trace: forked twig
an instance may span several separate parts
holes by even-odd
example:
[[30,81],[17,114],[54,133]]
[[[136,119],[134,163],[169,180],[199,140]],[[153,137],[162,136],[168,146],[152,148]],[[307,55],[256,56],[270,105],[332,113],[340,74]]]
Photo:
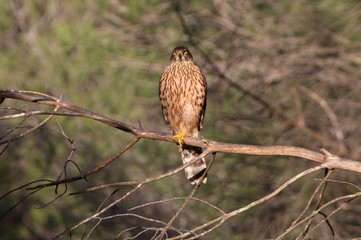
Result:
[[[229,218],[239,214],[256,206],[262,203],[267,201],[277,195],[291,184],[301,178],[309,174],[322,169],[326,166],[322,165],[321,165],[306,170],[298,174],[287,181],[274,191],[271,193],[262,198],[255,201],[245,206],[232,211],[212,220],[189,231],[181,235],[171,238],[169,239],[181,239],[187,237],[191,234],[195,234],[196,232],[218,223],[222,223]],[[193,237],[186,239],[194,239],[201,236],[202,236],[209,232],[206,229],[205,231]]]
[[[324,195],[325,190],[327,185],[327,179],[329,178],[333,171],[332,169],[329,170],[325,169],[327,170],[327,174],[326,175],[319,185],[318,185],[316,189],[309,200],[304,210],[303,211],[295,221],[294,220],[291,226],[296,224],[299,220],[304,214],[310,206],[312,201],[316,196],[316,195],[319,191],[321,188],[321,191],[315,207],[314,210],[315,212],[319,208]],[[300,235],[306,235],[312,222],[312,218],[311,218],[304,228],[304,229]],[[332,227],[330,225],[330,227],[332,231]],[[298,238],[298,237],[296,238],[297,240]]]
[[361,192],[357,192],[357,193],[347,195],[336,198],[326,203],[319,208],[308,216],[302,220],[300,221],[291,228],[286,230],[286,231],[276,238],[275,240],[280,240],[291,231],[295,228],[312,218],[322,210],[325,208],[338,201],[346,199],[349,201],[356,198],[361,196]]
[[206,177],[207,173],[211,167],[215,159],[216,154],[214,152],[212,155],[212,158],[206,169],[201,177],[199,181],[188,196],[187,197],[180,208],[178,210],[176,213],[168,223],[162,230],[159,236],[154,239],[158,240],[162,239],[162,238],[167,230],[183,210],[188,203],[191,197],[193,197],[194,194],[198,188],[202,183],[204,178]]

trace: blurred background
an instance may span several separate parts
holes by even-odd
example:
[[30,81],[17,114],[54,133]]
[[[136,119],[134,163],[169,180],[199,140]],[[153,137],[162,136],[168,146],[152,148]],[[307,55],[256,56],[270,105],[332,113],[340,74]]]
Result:
[[[317,151],[322,148],[343,157],[361,160],[361,1],[318,0],[278,1],[258,0],[164,1],[160,0],[84,1],[9,0],[0,2],[0,88],[37,91],[52,95],[89,110],[137,126],[139,121],[144,129],[167,132],[162,117],[158,95],[159,76],[168,63],[173,47],[186,45],[193,55],[195,63],[205,72],[208,84],[208,100],[205,122],[201,135],[211,140],[244,144],[298,146]],[[0,156],[0,195],[19,186],[40,179],[56,179],[62,170],[72,146],[62,134],[57,121],[70,139],[74,139],[75,154],[72,159],[84,173],[99,165],[129,143],[133,136],[92,120],[58,116],[33,133],[12,143]],[[195,197],[205,200],[226,212],[237,209],[270,193],[294,175],[317,164],[306,160],[288,157],[268,157],[222,154],[218,154],[208,176],[208,182],[197,190]],[[44,206],[55,198],[54,188],[47,188],[28,197],[3,218],[0,224],[1,239],[50,239],[91,214],[114,189],[72,196],[66,195],[49,205]],[[295,182],[279,195],[265,203],[230,219],[203,239],[261,239],[274,238],[283,233],[304,208],[324,174],[323,170]],[[180,155],[175,144],[143,139],[111,165],[84,181],[68,184],[68,192],[108,183],[140,179],[160,175],[181,165]],[[186,196],[193,189],[182,172],[176,175],[146,185],[107,212],[104,216],[127,213],[129,208],[148,202]],[[134,236],[145,228],[161,226],[129,215],[102,221],[90,235],[90,239],[113,239],[126,228],[137,227],[121,235],[119,239]],[[361,237],[361,202],[358,198],[329,218],[336,239]],[[180,229],[192,229],[219,216],[219,212],[206,204],[192,200],[172,225]],[[136,214],[168,222],[182,204],[181,198],[133,210]],[[340,183],[328,183],[323,202],[354,192],[356,188]],[[21,189],[0,200],[0,215],[4,214],[29,192]],[[331,178],[361,186],[361,175],[336,169]],[[51,109],[43,106],[6,99],[0,107],[12,106],[28,110]],[[324,223],[311,233],[311,239],[333,239],[330,228]],[[45,120],[45,116],[28,118],[14,134],[18,134]],[[71,232],[73,239],[80,239],[96,222],[94,221]],[[17,119],[0,123],[1,136],[21,121]],[[78,169],[70,164],[67,168],[68,177],[78,175]],[[132,188],[123,186],[109,201],[114,200]],[[302,227],[288,234],[286,239],[292,239],[302,231]],[[335,204],[323,210],[327,216],[340,205]],[[149,231],[135,239],[148,239],[155,233]],[[322,220],[323,216],[316,216],[313,227]],[[1,109],[2,115],[10,114],[8,110]],[[62,185],[57,192],[65,191]]]

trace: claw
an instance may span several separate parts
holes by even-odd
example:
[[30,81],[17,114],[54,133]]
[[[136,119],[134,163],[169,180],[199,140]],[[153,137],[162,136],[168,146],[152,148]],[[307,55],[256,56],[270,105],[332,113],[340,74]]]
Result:
[[178,138],[179,145],[182,147],[182,141],[184,140],[184,136],[183,132],[181,132],[177,135],[175,135],[172,137],[173,141],[175,138]]

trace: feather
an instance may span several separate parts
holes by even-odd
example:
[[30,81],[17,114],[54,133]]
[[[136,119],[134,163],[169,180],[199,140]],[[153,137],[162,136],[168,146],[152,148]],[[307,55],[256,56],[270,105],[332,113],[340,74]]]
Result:
[[[164,120],[167,126],[170,128],[173,135],[177,135],[183,133],[184,137],[188,137],[199,138],[199,131],[203,126],[206,108],[207,88],[206,78],[202,71],[193,62],[193,57],[187,48],[182,46],[174,49],[171,58],[171,64],[164,69],[161,75],[159,87],[159,96]],[[185,169],[186,177],[194,184],[199,182],[199,179],[206,168],[206,163],[204,157]],[[202,153],[202,148],[184,145],[179,148],[182,154],[182,159],[184,164],[192,160]],[[203,181],[204,184],[207,180],[206,178]]]

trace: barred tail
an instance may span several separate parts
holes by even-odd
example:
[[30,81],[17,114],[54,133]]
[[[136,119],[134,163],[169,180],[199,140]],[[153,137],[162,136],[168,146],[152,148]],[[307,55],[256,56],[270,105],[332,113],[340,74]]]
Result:
[[[206,163],[204,158],[202,158],[195,163],[185,168],[185,174],[188,180],[190,180],[192,185],[197,184],[198,184],[203,174],[206,169]],[[180,149],[182,156],[183,164],[185,164],[192,160],[203,152],[202,148],[183,145]],[[203,183],[207,183],[207,176],[203,179]]]

